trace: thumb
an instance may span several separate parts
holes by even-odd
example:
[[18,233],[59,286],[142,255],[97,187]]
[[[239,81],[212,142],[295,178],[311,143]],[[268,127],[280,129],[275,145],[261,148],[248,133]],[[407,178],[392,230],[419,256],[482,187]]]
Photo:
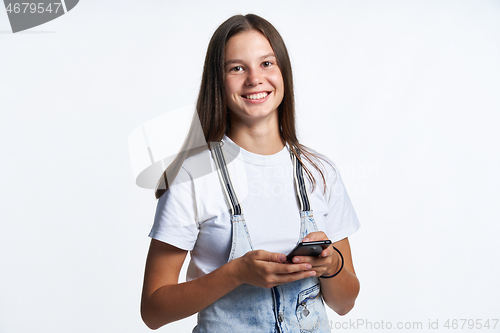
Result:
[[269,253],[269,257],[267,260],[271,262],[274,262],[281,263],[286,261],[286,255],[285,255],[281,253]]
[[312,232],[305,236],[305,238],[301,241],[304,242],[317,241],[325,239],[328,239],[321,236],[323,236],[321,232]]
[[247,254],[251,254],[253,260],[282,263],[286,261],[286,255],[285,255],[281,253],[274,253],[259,249],[259,250],[252,251],[247,253]]

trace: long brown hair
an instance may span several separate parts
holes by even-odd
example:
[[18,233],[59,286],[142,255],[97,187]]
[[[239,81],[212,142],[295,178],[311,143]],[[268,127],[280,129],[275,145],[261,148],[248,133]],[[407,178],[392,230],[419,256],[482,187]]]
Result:
[[[283,78],[284,86],[284,98],[278,108],[278,118],[280,129],[280,134],[282,141],[287,143],[293,154],[297,156],[313,186],[313,192],[316,186],[316,181],[310,171],[304,164],[301,157],[305,158],[318,171],[322,178],[324,186],[324,193],[326,189],[326,183],[324,174],[320,167],[321,161],[327,161],[313,153],[306,147],[299,143],[296,133],[295,118],[295,108],[292,71],[290,60],[284,41],[273,25],[263,18],[253,14],[233,16],[220,25],[214,33],[209,43],[204,65],[201,84],[196,107],[192,128],[199,119],[205,140],[208,144],[221,141],[224,134],[228,134],[230,127],[230,115],[227,108],[226,100],[224,66],[226,44],[231,37],[242,32],[250,30],[256,30],[266,37],[273,50]],[[190,137],[196,135],[189,133],[176,163],[172,163],[177,171],[189,152],[200,151],[191,149],[189,145]],[[175,176],[178,172],[171,172],[167,169],[159,183],[155,194],[158,199],[168,188],[167,175]]]

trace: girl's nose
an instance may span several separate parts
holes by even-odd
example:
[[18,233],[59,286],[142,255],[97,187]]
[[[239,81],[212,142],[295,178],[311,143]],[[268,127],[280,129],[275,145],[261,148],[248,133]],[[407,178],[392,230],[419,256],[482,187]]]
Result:
[[262,83],[264,80],[264,79],[261,72],[259,70],[251,69],[247,72],[246,84],[251,86],[255,86]]

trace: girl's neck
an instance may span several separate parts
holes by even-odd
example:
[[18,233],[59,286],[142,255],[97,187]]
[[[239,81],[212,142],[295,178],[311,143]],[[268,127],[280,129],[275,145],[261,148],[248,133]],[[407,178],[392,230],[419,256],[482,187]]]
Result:
[[264,155],[271,155],[280,152],[284,147],[284,143],[281,138],[279,131],[277,119],[275,121],[265,122],[254,124],[250,126],[241,122],[235,121],[231,121],[231,129],[227,135],[232,141],[242,148],[252,153]]

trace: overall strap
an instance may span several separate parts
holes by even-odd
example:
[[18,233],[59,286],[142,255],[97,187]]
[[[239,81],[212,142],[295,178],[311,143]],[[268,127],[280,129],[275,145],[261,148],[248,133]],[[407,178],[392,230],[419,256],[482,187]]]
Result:
[[295,155],[291,150],[290,153],[293,164],[293,173],[300,207],[300,211],[310,211],[311,209],[309,199],[306,188],[304,178],[304,173],[302,165]]
[[226,162],[223,151],[222,146],[222,141],[221,143],[216,144],[211,147],[211,152],[214,159],[224,193],[230,207],[231,215],[241,215],[242,211],[241,206],[238,199],[233,187],[226,164]]

